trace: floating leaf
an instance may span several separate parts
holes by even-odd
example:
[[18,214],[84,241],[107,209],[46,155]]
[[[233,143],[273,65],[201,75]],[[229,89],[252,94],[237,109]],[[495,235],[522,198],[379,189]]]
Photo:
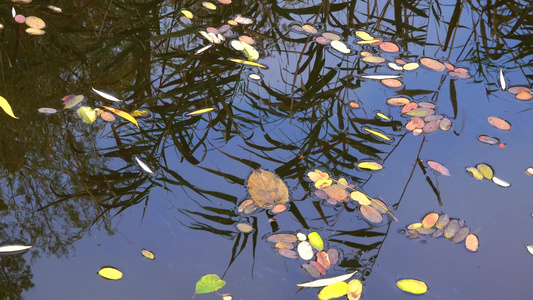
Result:
[[435,114],[435,112],[433,109],[429,108],[421,107],[417,107],[405,113],[406,115],[413,116],[424,117]]
[[408,98],[404,97],[394,97],[392,98],[388,98],[386,102],[387,102],[388,105],[395,106],[401,106],[405,105],[411,101]]
[[98,90],[97,90],[93,87],[92,86],[92,90],[99,95],[104,98],[111,101],[118,102],[120,102],[123,101],[114,96],[106,92],[105,92]]
[[277,248],[294,249],[294,245],[292,243],[282,242],[278,242],[273,246],[276,248]]
[[403,279],[396,282],[397,287],[403,291],[414,294],[422,294],[426,293],[428,289],[427,284],[419,280],[413,279]]
[[5,246],[0,246],[0,253],[10,253],[24,251],[33,247],[32,245],[3,245]]
[[484,177],[490,180],[492,180],[493,176],[494,176],[494,172],[491,166],[490,166],[487,164],[481,163],[476,165],[476,168],[481,172]]
[[43,30],[35,28],[31,28],[31,27],[25,30],[27,34],[33,35],[40,36],[45,34],[46,32]]
[[319,278],[321,275],[320,271],[315,267],[313,266],[309,263],[310,264],[303,264],[302,267],[309,275],[314,278]]
[[309,232],[307,239],[308,237],[309,242],[313,247],[319,251],[322,251],[324,246],[324,243],[320,235],[316,232],[311,232],[310,234]]
[[446,227],[450,220],[450,216],[447,214],[443,214],[441,215],[440,215],[435,225],[437,229],[442,229]]
[[270,242],[275,242],[273,243],[282,242],[293,243],[298,241],[298,239],[296,235],[287,233],[277,233],[267,237],[267,241]]
[[502,130],[506,131],[511,129],[511,125],[506,121],[500,118],[494,116],[490,116],[487,120],[493,126],[501,130]]
[[402,71],[403,69],[403,67],[398,65],[395,63],[389,62],[388,65],[390,68],[396,71]]
[[364,205],[359,208],[363,216],[370,222],[378,224],[382,222],[383,218],[381,214],[375,209],[372,207],[368,205]]
[[461,227],[458,219],[453,219],[451,220],[450,220],[446,227],[444,229],[444,236],[448,239],[453,238],[454,235],[459,231]]
[[350,54],[351,52],[351,50],[347,47],[345,43],[342,42],[337,40],[334,40],[330,42],[331,47],[340,52],[344,54]]
[[57,113],[57,110],[53,108],[39,108],[38,111],[40,113],[48,114],[52,114]]
[[279,254],[287,258],[294,259],[298,258],[299,257],[298,253],[292,250],[284,248],[279,248],[278,251]]
[[123,273],[117,269],[113,267],[102,267],[98,272],[99,275],[106,279],[111,280],[117,280],[122,278],[123,277]]
[[194,18],[193,17],[193,15],[190,11],[186,10],[181,10],[181,13],[186,17],[190,19]]
[[407,226],[407,229],[410,230],[415,230],[422,227],[424,225],[420,222],[416,222],[418,223],[413,223]]
[[441,123],[437,120],[433,120],[431,121],[430,121],[423,126],[422,131],[425,133],[430,133],[436,131],[439,127],[439,123]]
[[254,23],[254,20],[250,18],[242,16],[243,15],[238,14],[233,18],[238,24],[245,25],[250,25]]
[[328,270],[330,268],[331,264],[327,252],[323,251],[316,252],[317,262],[324,267],[324,269]]
[[331,41],[337,41],[341,40],[341,36],[335,33],[331,32],[325,32],[321,34],[323,37],[330,40]]
[[315,38],[315,41],[320,44],[323,45],[329,45],[331,42],[332,41],[322,36],[319,36]]
[[208,107],[210,108],[205,108],[197,110],[194,111],[186,114],[186,116],[194,116],[210,112],[216,109],[212,107]]
[[308,241],[301,241],[298,245],[297,247],[298,253],[301,258],[305,260],[309,260],[313,258],[314,255],[312,246],[311,245]]
[[272,213],[277,214],[282,212],[286,210],[287,210],[287,206],[283,204],[277,204],[279,205],[275,205],[271,210]]
[[85,123],[90,124],[94,123],[96,121],[97,117],[95,109],[85,106],[81,106],[77,111],[77,113],[82,119]]
[[422,226],[425,228],[430,228],[434,226],[437,222],[439,218],[439,214],[433,212],[428,214],[423,218],[422,222]]
[[452,125],[451,120],[447,118],[443,118],[440,123],[439,126],[441,130],[446,131],[450,129]]
[[492,137],[490,137],[486,135],[480,135],[479,137],[478,135],[478,140],[483,143],[489,144],[490,145],[494,145],[499,143],[500,142],[499,139]]
[[271,208],[279,204],[283,204],[289,201],[289,192],[285,183],[275,174],[266,170],[260,169],[255,171],[249,176],[247,184],[248,190],[251,197],[257,204],[259,206],[263,208]]
[[371,41],[369,40],[374,40],[374,36],[373,38],[371,35],[366,32],[362,31],[356,31],[355,33],[357,37],[361,38],[362,40]]
[[142,160],[136,155],[133,156],[133,157],[135,161],[139,166],[141,169],[147,173],[151,174],[155,174],[154,170],[146,163]]
[[326,270],[321,264],[316,261],[310,261],[310,265],[317,269],[321,275],[325,275],[326,274]]
[[452,242],[455,243],[459,243],[465,240],[465,239],[470,233],[470,229],[466,227],[462,227],[454,236],[452,239]]
[[267,67],[261,64],[255,62],[242,60],[243,59],[230,59],[230,61],[237,63],[253,66],[259,67],[262,68],[267,69]]
[[362,294],[363,286],[360,280],[356,279],[354,279],[349,282],[348,283],[348,287],[347,296],[348,300],[358,300],[360,299]]
[[82,95],[68,95],[64,97],[63,98],[64,109],[68,109],[78,104],[84,100],[86,98]]
[[479,169],[472,167],[466,167],[466,171],[470,173],[476,179],[481,180],[485,177],[484,176]]
[[6,99],[4,97],[0,96],[0,106],[4,111],[7,114],[12,117],[16,119],[18,119],[19,118],[15,116],[10,105]]
[[465,245],[468,251],[475,252],[477,251],[479,246],[479,242],[477,236],[474,234],[469,234],[466,238]]
[[214,44],[210,44],[208,45],[203,47],[198,50],[194,53],[194,55],[198,55],[204,52],[210,48],[214,46]]
[[209,10],[215,11],[217,8],[218,7],[214,4],[210,2],[202,2],[202,6]]
[[348,290],[348,284],[345,282],[339,282],[332,284],[325,287],[319,292],[318,296],[319,300],[327,300],[341,297],[347,294]]
[[313,35],[318,34],[318,30],[312,25],[310,24],[306,24],[302,26],[302,29],[306,32]]
[[500,67],[499,72],[499,76],[500,86],[503,92],[504,90],[505,92],[506,87],[506,83],[505,78],[503,73],[503,69],[504,68]]
[[370,63],[374,63],[379,64],[377,63],[382,63],[386,60],[384,58],[376,56],[366,56],[361,59],[365,62]]
[[155,259],[155,255],[151,251],[144,249],[142,249],[141,252],[144,257],[154,260]]
[[62,9],[58,7],[52,5],[48,5],[47,8],[56,13],[62,13]]
[[372,79],[377,80],[390,79],[399,78],[403,76],[401,75],[359,75],[360,78]]
[[249,78],[253,80],[261,80],[262,78],[260,75],[256,74],[249,74]]
[[258,59],[259,59],[260,55],[258,51],[252,46],[246,43],[242,42],[241,43],[243,46],[243,50],[249,61],[254,61]]
[[223,287],[226,283],[225,281],[221,279],[218,275],[214,274],[207,274],[202,277],[196,284],[196,294],[201,294],[214,292],[218,290]]
[[382,79],[380,82],[384,85],[388,87],[395,88],[401,87],[403,84],[400,80],[394,79]]
[[432,70],[437,71],[443,71],[447,68],[442,63],[436,60],[429,58],[425,57],[420,59],[420,63],[426,67]]
[[29,16],[25,18],[25,21],[26,25],[32,28],[39,29],[39,30],[42,29],[46,26],[45,22],[41,19],[37,17],[33,16]]
[[403,64],[403,69],[409,71],[417,69],[419,66],[419,64],[415,62],[411,62],[413,63],[408,63],[404,65]]
[[357,164],[357,167],[367,170],[371,170],[376,171],[374,170],[379,170],[383,169],[383,165],[380,164],[376,162],[370,161],[362,161]]
[[363,205],[363,206],[372,204],[371,203],[371,201],[367,195],[359,191],[353,191],[352,193],[351,191],[350,197],[355,201],[359,202],[359,204]]
[[370,133],[387,141],[391,141],[391,138],[390,138],[384,134],[378,131],[367,128],[364,128],[362,129]]
[[533,245],[525,245],[525,246],[527,249],[529,253],[533,255]]
[[441,164],[437,162],[430,160],[428,160],[427,163],[431,168],[443,175],[447,176],[451,176],[448,169]]
[[532,96],[531,92],[522,91],[517,94],[516,94],[515,98],[519,100],[524,101],[531,100],[533,98],[533,94]]
[[327,278],[319,279],[314,281],[297,284],[297,286],[304,287],[322,287],[330,285],[335,283],[344,281],[352,277],[358,271],[354,271],[353,273]]
[[379,45],[380,49],[386,52],[394,53],[395,52],[399,52],[400,50],[399,46],[392,42],[384,42]]
[[511,184],[495,176],[493,176],[492,179],[493,182],[500,186],[505,187],[510,187],[511,185]]
[[109,107],[103,105],[99,105],[102,107],[110,111],[127,120],[134,124],[138,129],[139,127],[137,121],[137,120],[128,113],[115,108]]

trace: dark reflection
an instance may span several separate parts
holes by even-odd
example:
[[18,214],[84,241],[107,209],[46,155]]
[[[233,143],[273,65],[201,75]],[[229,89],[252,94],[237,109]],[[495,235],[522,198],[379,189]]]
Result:
[[[248,174],[237,174],[204,163],[211,153],[217,152],[236,165],[269,168],[289,183],[294,195],[289,211],[300,227],[289,229],[332,228],[341,214],[352,213],[346,208],[325,206],[312,196],[313,190],[306,178],[306,171],[324,167],[336,178],[345,177],[361,188],[372,177],[353,168],[362,159],[385,161],[406,133],[403,129],[406,119],[399,117],[389,122],[374,117],[373,110],[394,111],[383,104],[384,88],[374,91],[363,87],[372,83],[356,75],[382,73],[385,67],[364,63],[359,54],[364,50],[379,54],[375,47],[355,45],[355,30],[366,30],[376,36],[397,42],[403,50],[396,57],[410,61],[425,56],[470,64],[470,73],[487,86],[487,95],[499,88],[489,73],[499,66],[494,60],[504,58],[518,68],[531,68],[531,6],[525,1],[457,1],[452,6],[439,2],[414,1],[278,2],[237,1],[214,12],[202,9],[198,2],[154,1],[129,2],[99,1],[65,3],[60,14],[50,11],[40,2],[0,5],[4,22],[0,60],[3,96],[10,102],[19,120],[14,120],[1,113],[0,150],[1,197],[0,205],[2,242],[17,240],[36,245],[39,250],[31,253],[37,256],[43,253],[62,256],[96,223],[102,224],[111,234],[110,221],[114,215],[133,205],[150,202],[150,192],[154,187],[173,191],[180,188],[199,198],[196,209],[179,209],[182,224],[192,229],[208,231],[235,241],[229,260],[228,269],[246,247],[251,247],[253,256],[260,237],[266,234],[258,229],[264,213],[243,217],[231,209],[218,208],[213,203],[220,201],[236,205],[246,194],[227,194],[206,184],[199,186],[190,183],[188,177],[168,162],[177,152],[180,162],[194,166],[202,176],[224,178],[228,184],[244,185]],[[83,94],[88,98],[85,104],[92,107],[110,104],[90,92],[92,87],[115,92],[126,101],[112,106],[130,112],[143,107],[153,113],[149,119],[139,119],[140,130],[123,120],[110,124],[99,120],[90,126],[82,122],[73,108],[51,115],[37,114],[39,107],[61,107],[60,99],[67,94]],[[232,26],[233,34],[252,36],[262,57],[257,62],[270,66],[268,70],[242,66],[227,59],[246,57],[223,42],[200,55],[192,54],[209,43],[196,33],[210,26],[218,28],[238,13],[254,19],[254,24]],[[350,249],[340,265],[347,268],[365,268],[369,274],[389,226],[371,229],[362,220],[356,229],[335,234],[329,241]],[[461,134],[459,102],[456,96],[455,80],[444,74],[434,88],[407,83],[395,93],[449,107],[448,117],[455,122],[454,133]],[[3,272],[0,282],[3,298],[11,298],[32,287],[30,267],[20,256],[1,257]],[[313,23],[323,31],[337,32],[355,51],[354,55],[346,56],[315,42],[312,37],[289,31],[289,24]],[[48,23],[45,36],[29,36],[23,31],[26,27],[10,18],[12,5],[20,14],[41,16]],[[131,159],[135,154],[156,168],[155,177],[139,171]],[[243,218],[256,228],[252,234],[240,233],[232,226]],[[183,8],[195,11],[192,26],[187,27],[178,22]],[[364,126],[380,131],[394,139],[386,142],[361,130]],[[213,106],[215,111],[206,115],[187,117],[186,112]],[[425,178],[441,204],[438,186],[429,175]],[[449,81],[451,100],[439,99],[439,94]],[[260,82],[250,81],[248,74],[258,72],[264,77]],[[348,106],[351,101],[364,102],[363,108],[356,110]],[[273,221],[271,231],[286,230]],[[316,214],[321,217],[310,220],[307,214]],[[466,39],[462,30],[472,31]],[[402,199],[385,199],[392,204]],[[412,156],[413,165],[420,157]]]

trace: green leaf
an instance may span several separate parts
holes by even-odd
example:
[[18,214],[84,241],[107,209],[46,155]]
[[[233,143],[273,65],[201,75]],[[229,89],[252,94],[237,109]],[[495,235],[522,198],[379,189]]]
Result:
[[325,287],[319,292],[318,297],[321,300],[327,300],[341,297],[347,294],[348,290],[348,284],[345,282],[339,282],[332,284]]
[[218,290],[223,287],[226,283],[225,281],[221,279],[218,275],[214,274],[208,274],[204,276],[196,283],[196,294],[201,294],[214,292]]
[[379,170],[383,169],[383,166],[380,164],[376,162],[370,161],[365,161],[358,163],[357,166],[362,169],[376,171],[374,170]]
[[316,249],[319,251],[322,251],[323,249],[324,243],[320,235],[316,232],[310,232],[308,236],[309,243]]
[[97,117],[96,112],[93,108],[85,106],[81,106],[77,111],[77,114],[82,118],[85,123],[90,124],[91,124],[96,121]]
[[419,280],[413,279],[405,279],[401,280],[398,280],[396,284],[398,288],[406,292],[414,294],[422,294],[426,293],[428,289],[427,284]]

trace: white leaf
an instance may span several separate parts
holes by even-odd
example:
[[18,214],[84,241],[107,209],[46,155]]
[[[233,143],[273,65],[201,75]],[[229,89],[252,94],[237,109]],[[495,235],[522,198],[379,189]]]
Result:
[[135,154],[133,157],[142,170],[150,174],[154,174],[155,173],[153,169],[147,164],[137,156]]
[[203,47],[194,53],[194,55],[197,55],[202,53],[207,50],[213,46],[215,45],[212,44],[210,44],[208,45],[204,47]]
[[503,68],[501,67],[500,66],[499,75],[500,85],[502,90],[505,91],[506,87],[506,83],[503,72]]
[[108,100],[118,102],[120,102],[123,101],[110,94],[106,93],[102,91],[96,90],[93,86],[92,90],[102,97]]
[[530,253],[531,254],[533,255],[533,245],[525,245],[525,246]]
[[12,7],[12,17],[14,18],[16,15],[16,11],[14,7]]
[[511,184],[495,176],[493,176],[492,179],[492,181],[498,185],[503,187],[507,187],[511,186]]
[[344,54],[350,54],[351,52],[351,51],[343,42],[336,40],[332,40],[330,44],[334,49]]
[[355,271],[355,272],[347,274],[329,278],[319,279],[314,281],[297,284],[297,286],[304,287],[321,287],[331,285],[331,284],[339,282],[344,281],[352,277],[358,271]]
[[313,249],[310,243],[306,241],[302,241],[298,244],[297,251],[298,249],[298,253],[302,259],[307,260],[308,260],[312,259],[314,255],[313,250]]
[[388,64],[389,68],[390,68],[396,71],[402,71],[403,69],[404,68],[400,66],[395,63],[389,62]]
[[381,80],[384,79],[390,79],[399,78],[403,76],[401,75],[359,75],[359,77],[369,79]]
[[41,113],[48,114],[52,114],[57,113],[57,110],[53,108],[40,108],[37,110]]
[[34,246],[28,245],[30,246],[22,245],[8,245],[4,246],[0,246],[0,253],[7,253],[23,251],[33,247]]

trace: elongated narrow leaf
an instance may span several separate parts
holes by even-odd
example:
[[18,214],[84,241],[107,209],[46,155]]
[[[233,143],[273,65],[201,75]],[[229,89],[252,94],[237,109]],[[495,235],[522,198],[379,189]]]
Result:
[[267,69],[267,67],[261,64],[255,62],[242,60],[243,59],[231,59],[229,60],[236,63],[243,64],[253,66],[259,67],[262,68]]
[[133,156],[133,157],[136,162],[142,170],[150,174],[154,174],[155,173],[153,169],[146,163],[142,160],[137,156],[137,155]]
[[379,80],[388,79],[393,79],[402,77],[402,75],[359,75],[359,77],[369,79]]
[[6,245],[4,246],[0,246],[0,253],[7,253],[23,251],[33,247],[32,245]]
[[0,96],[0,106],[5,112],[6,113],[10,116],[16,119],[18,119],[19,118],[15,116],[10,105],[6,99],[4,97]]
[[214,292],[218,290],[223,287],[226,283],[225,281],[221,279],[218,275],[214,274],[207,274],[202,277],[196,284],[196,294],[201,294]]
[[297,286],[304,287],[321,287],[330,285],[339,282],[344,281],[352,277],[357,271],[351,273],[343,275],[327,278],[319,279],[314,281],[297,284]]
[[504,91],[506,90],[506,83],[505,78],[503,72],[503,68],[501,67],[500,66],[499,75],[500,86],[503,92]]
[[366,131],[370,133],[387,141],[391,141],[391,138],[390,138],[384,134],[378,131],[367,128],[362,128]]
[[186,114],[186,116],[193,116],[202,114],[213,111],[216,108],[210,107],[209,108],[205,108],[194,111]]
[[525,246],[527,249],[529,253],[533,255],[533,245],[525,245]]
[[98,90],[93,87],[92,86],[92,90],[99,95],[104,98],[108,100],[117,102],[121,102],[123,101],[114,96],[108,93]]
[[128,113],[121,110],[110,107],[105,106],[103,105],[99,105],[102,107],[112,112],[125,119],[129,121],[139,128],[138,124],[136,119]]

